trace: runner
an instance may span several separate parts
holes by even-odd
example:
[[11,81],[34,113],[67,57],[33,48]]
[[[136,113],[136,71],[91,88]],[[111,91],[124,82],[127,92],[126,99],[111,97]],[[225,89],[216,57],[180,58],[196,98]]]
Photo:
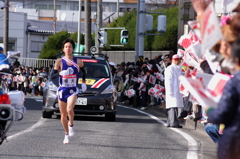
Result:
[[84,65],[83,61],[75,57],[74,58],[72,54],[75,48],[75,42],[71,39],[67,39],[63,41],[62,46],[63,51],[65,54],[65,56],[61,58],[57,59],[57,60],[54,67],[54,72],[53,76],[57,76],[59,71],[59,87],[57,93],[58,97],[58,101],[61,115],[61,122],[64,128],[65,132],[65,136],[63,141],[64,145],[69,143],[69,137],[73,136],[74,134],[73,124],[74,114],[74,107],[76,102],[78,91],[78,74],[80,70],[83,72],[82,79],[83,77],[82,90],[84,92],[85,92],[87,88],[85,82],[85,71],[83,67]]

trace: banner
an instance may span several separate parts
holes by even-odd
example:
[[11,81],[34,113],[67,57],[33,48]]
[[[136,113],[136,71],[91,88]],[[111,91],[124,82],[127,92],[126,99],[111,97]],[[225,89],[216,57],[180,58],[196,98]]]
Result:
[[156,65],[157,67],[159,72],[161,73],[163,70],[157,63]]
[[137,82],[138,80],[138,78],[133,76],[131,78],[132,81]]
[[219,21],[218,21],[214,7],[214,2],[211,2],[208,6],[204,12],[202,17],[201,20],[201,25],[202,43],[202,54],[204,54],[206,50],[210,49],[221,39],[223,39],[222,33],[220,27]]
[[199,30],[199,26],[198,21],[194,20],[196,21],[188,21],[188,24],[197,37],[200,43],[201,43],[201,31]]
[[187,50],[187,52],[186,50],[183,58],[185,65],[192,66],[198,68],[200,70],[201,70],[200,65],[196,60],[197,60],[193,54],[192,54],[190,50]]
[[216,75],[215,73],[209,82],[207,86],[207,90],[208,90],[210,94],[212,99],[217,102],[219,101],[223,91],[224,87],[226,83],[231,77],[232,76],[224,74],[218,73],[216,73]]
[[205,87],[203,80],[199,79],[185,78],[187,77],[181,76],[179,78],[180,80],[185,89],[187,89],[193,97],[198,103],[204,107],[205,106],[215,107],[216,108],[219,101],[222,95],[222,93],[224,89],[224,87],[227,82],[231,77],[231,76],[223,74],[217,73],[215,74],[214,74],[210,80],[207,85],[207,87]]
[[154,84],[156,83],[156,77],[152,75],[150,75],[149,79],[149,83]]
[[197,72],[196,77],[198,79],[203,82],[205,88],[206,88],[210,81],[213,76],[212,74],[203,73]]
[[128,89],[126,93],[128,97],[129,98],[133,97],[136,93],[134,89],[129,89],[129,91]]
[[185,88],[186,89],[190,92],[191,96],[193,96],[194,100],[196,100],[198,103],[199,104],[204,107],[206,106],[217,107],[217,102],[213,100],[214,99],[208,97],[207,94],[208,94],[206,89],[204,89],[204,86],[202,82],[197,79],[193,79],[184,77],[185,76],[180,76],[179,78],[182,84]]
[[194,56],[197,60],[201,58],[202,58],[203,55],[201,51],[201,44],[198,42],[196,42],[193,44],[188,48],[190,51]]
[[177,54],[178,55],[181,57],[185,56],[184,55],[184,53],[185,51],[181,49],[178,49]]
[[151,70],[153,65],[151,64],[147,64],[148,71],[149,70]]
[[199,39],[195,33],[191,30],[190,30],[188,35],[190,40],[191,40],[191,43],[194,44],[197,42],[199,42]]
[[188,35],[182,35],[179,40],[178,43],[178,44],[184,48],[185,49],[187,49],[191,44],[191,40],[190,40]]
[[157,79],[161,80],[159,81],[164,81],[164,77],[163,74],[156,72],[158,73],[155,73]]

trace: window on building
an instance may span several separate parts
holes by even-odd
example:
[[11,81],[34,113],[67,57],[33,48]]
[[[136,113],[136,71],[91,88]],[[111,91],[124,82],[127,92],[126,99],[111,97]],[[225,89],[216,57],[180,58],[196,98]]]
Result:
[[97,7],[95,6],[91,6],[91,11],[96,12],[97,12]]
[[127,9],[123,8],[118,9],[121,11],[119,12],[125,12],[125,10]]
[[[83,5],[81,8],[81,11],[84,11],[85,9]],[[79,10],[79,6],[78,5],[77,10]]]
[[[9,40],[8,43],[8,51],[15,51],[15,40]],[[4,40],[0,40],[0,46],[4,47],[2,46],[4,46],[3,41]]]
[[130,12],[132,9],[133,8],[127,8],[127,12]]
[[47,4],[35,4],[35,8],[38,9],[42,9],[47,10],[48,8]]
[[[54,5],[49,5],[49,10],[54,10]],[[56,10],[61,10],[61,5],[56,5]]]

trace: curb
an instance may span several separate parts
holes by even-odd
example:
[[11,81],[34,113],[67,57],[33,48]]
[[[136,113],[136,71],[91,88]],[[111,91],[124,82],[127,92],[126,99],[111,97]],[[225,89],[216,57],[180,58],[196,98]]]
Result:
[[[196,122],[192,119],[194,118],[188,118],[186,119],[182,120],[184,121],[180,121],[180,124],[184,126],[188,127],[197,131],[199,131],[203,133],[207,133],[205,131],[205,126],[201,123],[196,121]],[[167,118],[166,111],[166,109],[164,108],[158,108],[158,106],[148,106],[148,108],[146,112],[148,112],[154,115],[159,116],[159,115],[163,116]]]
[[[194,118],[188,118],[181,121],[180,120],[180,124],[184,127],[190,128],[194,130],[198,131],[202,133],[206,133],[205,130],[205,126],[201,123],[196,121],[196,122],[192,119]],[[159,106],[148,106],[146,110],[141,110],[143,111],[156,116],[158,117],[162,117],[167,118],[166,111],[166,109],[164,108],[159,108]],[[127,106],[124,104],[120,103],[119,104]],[[138,109],[139,108],[133,107],[134,108]]]

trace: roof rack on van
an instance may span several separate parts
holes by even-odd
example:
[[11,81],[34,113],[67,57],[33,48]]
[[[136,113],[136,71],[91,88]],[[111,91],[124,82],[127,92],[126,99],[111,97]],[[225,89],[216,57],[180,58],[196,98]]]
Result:
[[102,57],[106,60],[108,60],[109,56],[108,58],[107,54],[97,53],[83,53],[75,52],[72,54],[77,55],[84,55],[91,56],[92,59],[96,59],[96,56],[101,57]]
[[[87,53],[73,52],[73,55],[84,55],[91,56],[92,59],[96,59],[96,56],[101,57],[102,57],[106,60],[108,61],[109,57],[108,58],[107,54],[97,53]],[[61,58],[61,56],[63,53],[63,51],[61,51],[57,54],[58,58]]]

